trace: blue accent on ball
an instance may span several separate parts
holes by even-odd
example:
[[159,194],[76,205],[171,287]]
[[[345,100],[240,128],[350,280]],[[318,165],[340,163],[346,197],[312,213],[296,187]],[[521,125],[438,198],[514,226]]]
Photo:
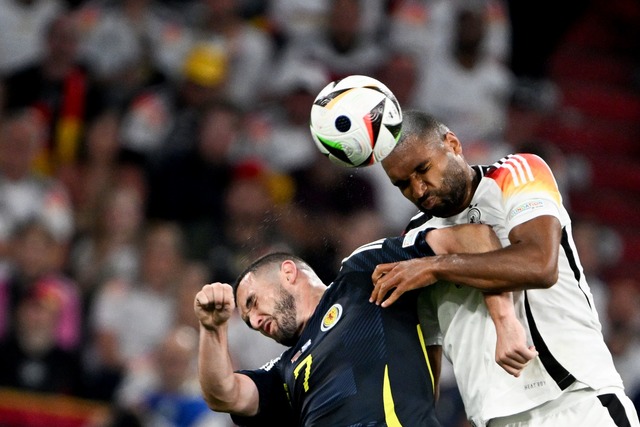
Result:
[[351,121],[348,117],[344,115],[339,115],[335,120],[335,128],[341,132],[347,132],[351,127]]

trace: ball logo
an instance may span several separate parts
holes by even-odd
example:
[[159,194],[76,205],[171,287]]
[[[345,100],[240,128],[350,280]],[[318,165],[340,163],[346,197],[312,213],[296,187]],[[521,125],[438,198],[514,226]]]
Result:
[[327,331],[333,327],[338,322],[341,317],[342,313],[342,306],[339,304],[335,304],[325,313],[321,326],[322,332]]

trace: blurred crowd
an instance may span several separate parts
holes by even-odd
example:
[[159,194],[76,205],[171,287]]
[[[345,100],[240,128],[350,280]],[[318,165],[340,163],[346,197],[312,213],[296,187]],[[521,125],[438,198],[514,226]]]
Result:
[[[471,163],[489,163],[514,150],[536,151],[552,165],[562,191],[579,182],[569,157],[545,141],[531,141],[521,129],[510,129],[510,112],[552,110],[558,94],[550,80],[513,71],[509,4],[500,0],[172,0],[0,0],[0,318],[0,387],[67,395],[107,402],[113,410],[101,426],[230,426],[230,417],[210,412],[200,397],[195,370],[197,330],[192,298],[204,283],[231,281],[250,260],[273,249],[291,250],[306,259],[328,284],[336,272],[341,259],[363,243],[400,232],[415,210],[389,183],[381,168],[349,169],[333,165],[313,146],[308,127],[310,107],[315,96],[329,81],[355,73],[377,77],[394,91],[404,109],[423,108],[445,121],[463,141],[466,156]],[[603,260],[616,258],[617,238],[597,221],[575,221],[577,245],[598,302],[603,327],[630,395],[640,394],[640,295],[634,278],[606,284],[601,277]],[[280,353],[283,347],[261,338],[239,321],[232,355],[239,368],[258,367]],[[442,415],[446,426],[465,425],[451,374],[444,373]]]

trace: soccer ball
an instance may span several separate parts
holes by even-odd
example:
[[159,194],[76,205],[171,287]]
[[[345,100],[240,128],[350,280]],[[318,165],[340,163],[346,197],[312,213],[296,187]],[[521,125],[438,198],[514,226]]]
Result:
[[339,165],[349,167],[362,167],[371,165],[381,161],[391,152],[400,136],[402,121],[402,113],[400,105],[392,92],[382,83],[376,79],[362,75],[353,75],[331,82],[319,92],[311,108],[310,128],[312,137],[319,150],[333,162]]

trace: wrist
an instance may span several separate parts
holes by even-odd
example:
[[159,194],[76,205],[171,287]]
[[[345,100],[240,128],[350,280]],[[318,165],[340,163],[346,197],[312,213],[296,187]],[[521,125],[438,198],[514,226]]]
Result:
[[205,324],[201,322],[200,323],[200,331],[209,334],[217,334],[220,328],[219,326],[214,326]]

